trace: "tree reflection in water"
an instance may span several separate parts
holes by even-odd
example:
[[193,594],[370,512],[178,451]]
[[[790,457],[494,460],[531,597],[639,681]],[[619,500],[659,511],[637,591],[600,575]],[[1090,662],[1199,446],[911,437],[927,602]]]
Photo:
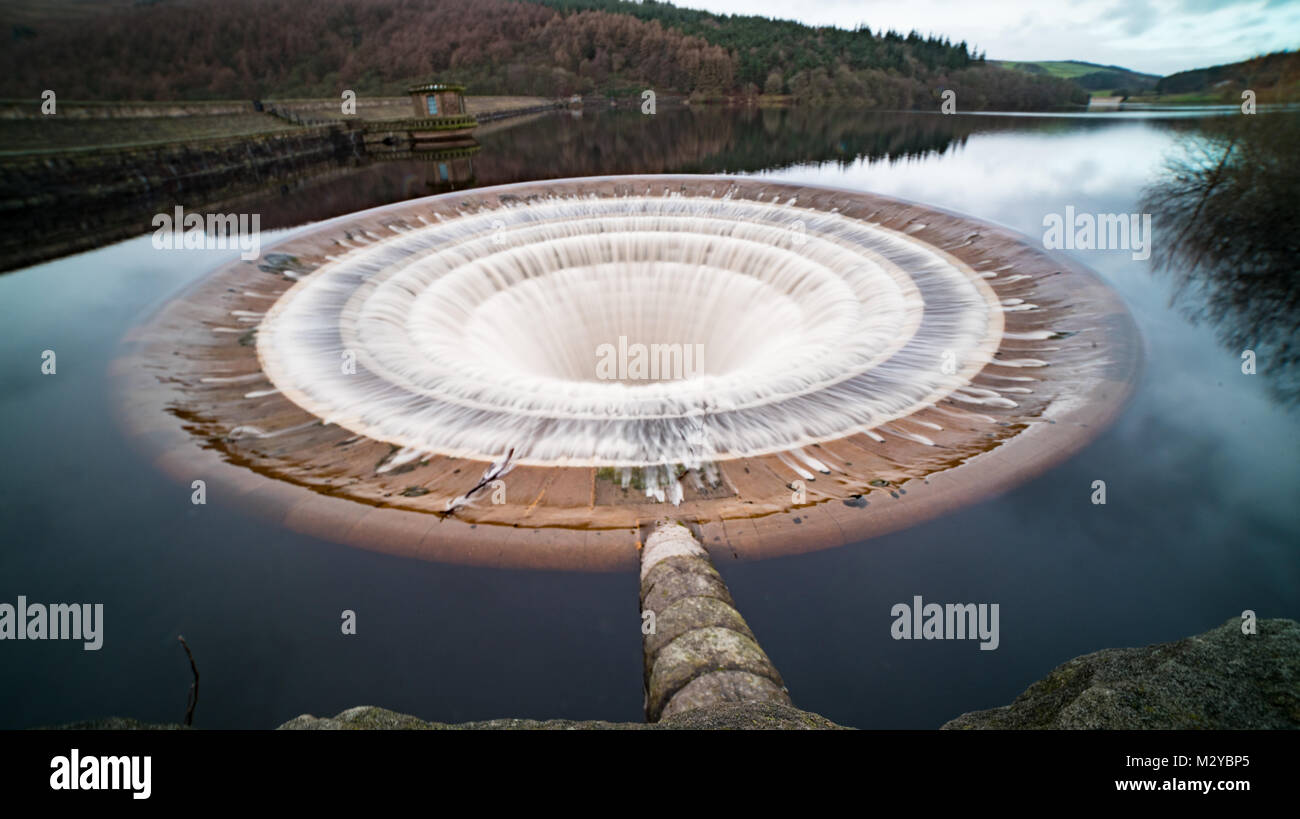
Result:
[[1300,404],[1300,352],[1295,341],[1300,322],[1300,271],[1296,270],[1300,252],[1300,149],[1300,115],[1289,112],[1216,118],[1185,137],[1168,160],[1165,175],[1145,190],[1141,208],[1151,213],[1160,233],[1153,258],[1159,273],[1173,277],[1173,302],[1193,322],[1207,321],[1215,326],[1220,343],[1232,351],[1255,351],[1257,372],[1268,380],[1268,390],[1274,399],[1292,409]]

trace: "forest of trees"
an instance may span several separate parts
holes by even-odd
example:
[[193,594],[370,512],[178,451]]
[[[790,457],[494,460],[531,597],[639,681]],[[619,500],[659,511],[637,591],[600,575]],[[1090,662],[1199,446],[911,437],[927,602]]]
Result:
[[628,96],[650,87],[661,93],[706,97],[789,93],[802,102],[844,102],[867,108],[936,107],[943,88],[956,89],[961,109],[992,108],[1025,109],[1084,102],[1087,96],[1069,82],[1008,71],[986,63],[966,45],[940,37],[810,26],[758,17],[718,16],[661,3],[602,0],[163,0],[39,27],[18,26],[0,60],[0,96],[32,99],[50,87],[65,99],[104,100],[325,97],[349,88],[360,94],[400,95],[410,81],[431,77],[467,84],[471,93],[556,96],[597,93]]
[[[773,72],[790,78],[821,67],[832,74],[839,68],[892,70],[905,76],[964,68],[984,58],[970,53],[966,43],[953,44],[946,38],[911,33],[905,36],[892,30],[875,35],[863,24],[851,30],[832,27],[813,27],[788,20],[776,20],[758,16],[720,15],[649,0],[637,3],[626,0],[538,0],[543,4],[566,12],[599,11],[632,15],[642,20],[653,21],[727,49],[736,58],[736,79],[739,84],[765,87]],[[781,93],[776,87],[766,87],[769,93]]]
[[1284,50],[1239,62],[1180,72],[1161,78],[1155,85],[1156,94],[1202,93],[1220,91],[1227,102],[1240,100],[1239,91],[1248,87],[1258,92],[1262,101],[1294,101],[1300,88],[1300,52]]

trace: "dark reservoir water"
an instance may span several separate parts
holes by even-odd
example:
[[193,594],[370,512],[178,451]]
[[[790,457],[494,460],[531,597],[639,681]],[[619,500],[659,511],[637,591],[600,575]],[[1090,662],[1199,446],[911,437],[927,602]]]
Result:
[[[642,719],[640,638],[636,575],[486,570],[392,558],[275,529],[215,496],[201,507],[128,445],[112,419],[108,368],[122,334],[185,285],[238,253],[157,251],[142,237],[0,277],[0,601],[104,603],[105,637],[100,652],[69,642],[0,641],[0,728],[50,725],[116,714],[167,723],[183,717],[190,673],[176,635],[185,634],[203,674],[197,727],[272,727],[301,713],[328,714],[367,703],[447,722],[498,717]],[[1004,704],[1065,659],[1099,649],[1171,640],[1206,630],[1250,608],[1260,616],[1300,618],[1300,422],[1296,397],[1294,256],[1272,238],[1295,226],[1297,188],[1251,183],[1249,198],[1194,215],[1156,210],[1156,249],[1232,231],[1235,251],[1214,250],[1192,276],[1186,260],[1136,261],[1128,251],[1066,251],[1098,272],[1124,297],[1142,332],[1147,365],[1124,415],[1079,456],[1009,493],[893,535],[808,556],[719,564],[738,604],[800,706],[857,728],[933,728],[962,712]],[[539,178],[634,172],[744,173],[872,191],[960,211],[1038,237],[1049,212],[1142,213],[1147,186],[1169,180],[1165,158],[1222,131],[1229,118],[1202,111],[1181,115],[977,116],[806,111],[663,111],[652,117],[626,112],[548,116],[481,136],[481,152],[444,170],[436,158],[343,166],[240,204],[279,228],[447,189]],[[893,641],[890,608],[916,595],[932,602],[999,603],[1000,647],[982,652],[974,641]],[[1296,145],[1293,115],[1261,113],[1285,132],[1244,143],[1267,161],[1272,144]],[[358,635],[339,634],[343,609],[357,612]],[[57,375],[41,375],[41,355],[57,352]],[[1242,374],[1244,349],[1257,352],[1257,374]],[[1107,484],[1107,504],[1090,502],[1095,479]]]

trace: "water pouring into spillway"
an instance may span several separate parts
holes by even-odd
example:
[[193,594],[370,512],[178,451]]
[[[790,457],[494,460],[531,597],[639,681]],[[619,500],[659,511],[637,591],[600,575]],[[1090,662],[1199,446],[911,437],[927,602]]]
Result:
[[889,530],[1020,480],[1078,448],[1123,401],[1136,363],[1129,316],[1102,283],[995,227],[927,208],[858,193],[718,177],[621,177],[536,183],[433,197],[334,220],[275,249],[262,263],[226,267],[172,305],[143,332],[135,354],[176,379],[144,390],[220,457],[214,468],[251,496],[270,484],[296,489],[285,522],[362,545],[441,559],[601,568],[633,562],[643,522],[671,513],[699,526],[704,544],[754,556],[841,543]]
[[[993,289],[908,238],[833,213],[807,217],[785,204],[702,197],[636,196],[594,200],[570,196],[517,205],[420,226],[327,264],[280,299],[259,329],[258,350],[271,381],[295,401],[325,419],[406,448],[489,461],[513,449],[517,463],[624,467],[680,464],[694,469],[706,462],[780,452],[882,426],[966,385],[991,360],[1003,325]],[[622,339],[648,347],[675,345],[703,351],[704,372],[691,379],[631,381],[598,378],[599,350]],[[354,373],[338,366],[351,352],[360,364]],[[973,404],[997,399],[961,392]]]

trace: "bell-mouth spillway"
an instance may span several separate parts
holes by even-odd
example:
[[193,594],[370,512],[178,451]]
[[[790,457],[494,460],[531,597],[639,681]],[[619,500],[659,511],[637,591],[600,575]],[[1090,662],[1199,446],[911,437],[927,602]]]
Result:
[[482,565],[602,570],[634,567],[643,527],[668,516],[692,525],[707,548],[739,557],[759,557],[843,545],[909,525],[1014,485],[1077,451],[1119,412],[1141,363],[1136,328],[1119,298],[1095,276],[1004,228],[925,206],[858,192],[732,176],[622,176],[532,182],[453,193],[385,206],[314,225],[255,260],[234,262],[201,279],[131,333],[114,370],[124,425],[178,480],[198,480],[295,530],[393,554]]

